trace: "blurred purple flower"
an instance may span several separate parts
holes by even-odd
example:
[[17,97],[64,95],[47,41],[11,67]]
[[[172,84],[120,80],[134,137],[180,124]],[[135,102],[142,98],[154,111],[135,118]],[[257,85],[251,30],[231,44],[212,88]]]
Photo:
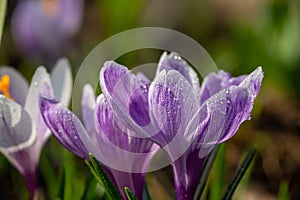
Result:
[[205,77],[200,89],[198,77],[192,68],[176,53],[172,53],[168,55],[164,53],[159,61],[156,77],[152,83],[146,82],[133,74],[125,67],[111,61],[105,63],[100,73],[100,85],[103,93],[108,103],[119,120],[130,129],[141,136],[145,137],[149,137],[166,151],[173,167],[174,179],[178,199],[192,200],[200,177],[200,170],[205,159],[214,146],[227,140],[233,136],[242,122],[249,119],[253,103],[259,91],[263,76],[262,69],[258,68],[248,76],[242,76],[235,78],[222,70],[217,74],[213,73]]
[[24,55],[35,60],[52,63],[62,56],[70,44],[72,38],[73,38],[80,28],[83,16],[83,8],[84,4],[83,0],[23,0],[18,3],[13,15],[12,22],[12,31],[13,37],[17,46]]
[[[55,66],[50,76],[46,71],[44,67],[40,67],[36,70],[29,87],[26,81],[21,74],[11,67],[4,67],[0,68],[0,77],[6,77],[6,84],[0,86],[0,114],[1,118],[0,123],[0,150],[22,175],[25,180],[31,195],[33,197],[37,188],[37,176],[36,171],[41,151],[43,146],[50,135],[50,133],[41,116],[39,109],[39,98],[40,94],[50,97],[56,96],[64,105],[68,105],[71,94],[72,78],[69,64],[66,60],[62,59]],[[8,95],[4,91],[8,90]]]
[[[115,116],[101,94],[95,103],[95,95],[93,89],[90,85],[86,85],[83,89],[82,106],[82,114],[84,126],[77,117],[60,103],[45,97],[41,97],[40,102],[40,109],[45,122],[59,142],[66,148],[75,154],[82,158],[89,159],[88,153],[90,152],[100,161],[104,161],[103,165],[104,168],[118,189],[124,199],[126,199],[126,195],[124,189],[125,186],[130,188],[140,200],[142,196],[145,178],[145,173],[148,166],[153,154],[149,154],[150,151],[154,151],[158,148],[151,141],[140,138],[131,137],[130,131],[124,127],[120,128]],[[144,154],[140,159],[132,160],[127,156],[130,152]],[[119,166],[125,166],[126,170],[121,171]],[[108,163],[103,160],[109,161],[110,165],[106,166]],[[138,171],[140,173],[133,173]]]

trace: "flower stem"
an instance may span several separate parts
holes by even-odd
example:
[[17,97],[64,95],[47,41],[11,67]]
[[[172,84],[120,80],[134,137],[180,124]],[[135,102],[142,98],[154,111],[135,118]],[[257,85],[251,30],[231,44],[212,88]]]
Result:
[[26,183],[26,185],[30,194],[30,198],[33,199],[34,199],[35,193],[37,192],[38,184],[38,180],[36,170],[33,172],[27,172],[24,174],[23,175],[24,179]]

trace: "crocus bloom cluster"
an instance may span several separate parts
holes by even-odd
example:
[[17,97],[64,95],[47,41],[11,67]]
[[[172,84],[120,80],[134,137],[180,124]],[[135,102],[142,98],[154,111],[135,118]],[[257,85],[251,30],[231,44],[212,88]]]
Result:
[[23,54],[31,59],[46,61],[50,63],[55,62],[58,58],[62,56],[64,52],[69,45],[71,40],[79,30],[83,16],[83,8],[84,0],[23,0],[18,3],[13,15],[12,24],[12,29],[13,37],[17,46]]
[[22,175],[25,180],[32,197],[37,189],[37,176],[36,171],[41,151],[43,146],[50,135],[50,132],[45,124],[39,111],[39,98],[40,94],[50,97],[55,97],[61,101],[64,105],[68,105],[71,95],[72,77],[69,64],[67,60],[63,59],[56,64],[50,76],[44,67],[38,67],[33,76],[30,86],[28,86],[27,81],[14,69],[10,67],[0,67],[0,93],[0,114],[1,118],[0,123],[0,150]]
[[[200,170],[205,159],[214,146],[227,140],[235,134],[240,124],[249,118],[253,103],[259,91],[263,75],[260,67],[248,75],[234,77],[223,71],[212,73],[205,77],[200,88],[197,74],[177,53],[164,53],[159,62],[156,76],[152,82],[141,74],[134,75],[127,68],[112,61],[106,62],[100,73],[100,85],[103,93],[95,100],[95,96],[90,86],[84,86],[82,102],[82,111],[85,128],[74,114],[58,102],[48,97],[41,97],[40,104],[41,113],[46,123],[58,140],[68,149],[79,156],[88,159],[88,152],[92,152],[98,160],[104,163],[108,172],[124,197],[124,186],[130,187],[140,200],[146,170],[153,155],[159,146],[167,153],[173,168],[177,199],[193,199],[200,176]],[[135,155],[132,158],[129,152],[144,154],[142,158]]]
[[234,78],[229,74],[221,70],[218,74],[213,73],[205,77],[201,87],[196,73],[192,69],[181,57],[175,53],[168,54],[164,53],[162,56],[158,65],[156,77],[152,82],[143,80],[130,72],[127,68],[112,61],[105,63],[100,73],[100,85],[107,102],[120,121],[127,127],[134,132],[144,137],[148,137],[166,151],[170,159],[173,169],[177,198],[188,200],[193,198],[200,177],[200,170],[205,159],[214,146],[227,140],[235,134],[240,124],[249,118],[253,103],[259,91],[263,75],[262,70],[260,67],[250,74]]
[[[90,151],[100,162],[104,159],[114,162],[108,166],[102,165],[118,189],[124,199],[127,198],[123,187],[129,187],[139,199],[141,199],[144,185],[145,173],[130,173],[132,172],[147,168],[152,157],[148,152],[154,151],[158,148],[151,141],[140,138],[132,137],[129,130],[124,127],[120,128],[115,116],[112,112],[106,101],[102,95],[98,96],[96,102],[94,91],[90,85],[86,85],[83,89],[82,106],[82,115],[84,126],[77,117],[60,103],[48,97],[41,97],[40,103],[40,107],[43,118],[57,140],[65,147],[80,157],[90,160],[88,154]],[[127,156],[127,152],[144,153],[148,153],[138,160],[130,160]],[[121,171],[117,169],[122,165],[126,167],[126,171]]]

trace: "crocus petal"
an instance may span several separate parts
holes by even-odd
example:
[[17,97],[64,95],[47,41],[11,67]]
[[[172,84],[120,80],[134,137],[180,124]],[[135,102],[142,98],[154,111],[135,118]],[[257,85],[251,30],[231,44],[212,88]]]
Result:
[[43,145],[50,135],[50,131],[47,128],[45,124],[39,111],[39,99],[40,95],[43,95],[48,97],[53,98],[53,91],[49,75],[44,67],[39,67],[35,72],[31,81],[31,82],[26,100],[25,105],[25,110],[28,112],[31,117],[33,124],[34,128],[38,134],[36,136],[36,142],[39,144],[35,144],[36,152],[40,151]]
[[15,152],[21,149],[25,148],[29,146],[34,142],[36,133],[32,126],[32,122],[30,117],[28,113],[18,104],[2,95],[0,95],[0,117],[1,115],[0,124],[0,151],[7,153]]
[[26,97],[28,92],[28,84],[24,77],[16,70],[14,68],[8,67],[1,67],[0,70],[0,77],[2,77],[4,75],[9,75],[10,79],[10,86],[9,90],[10,94],[14,101],[15,101],[21,105],[24,106]]
[[[98,145],[98,150],[97,156],[108,159],[111,157],[118,162],[112,167],[108,168],[110,173],[113,178],[115,184],[121,193],[123,198],[126,199],[126,195],[124,189],[125,186],[130,188],[140,200],[142,197],[145,179],[145,175],[151,159],[154,154],[150,152],[153,151],[158,150],[158,146],[153,144],[153,142],[145,138],[138,138],[131,136],[132,132],[125,127],[120,128],[116,117],[109,106],[102,93],[97,99],[97,107],[96,111],[97,125],[99,126]],[[127,166],[121,168],[119,166]]]
[[250,93],[252,93],[253,98],[254,98],[258,95],[262,81],[263,77],[263,72],[261,67],[259,67],[255,70],[245,78],[243,80],[240,84],[239,86],[242,87],[244,87],[248,89]]
[[209,75],[205,77],[202,83],[200,91],[200,102],[201,104],[210,97],[221,90],[229,87],[233,85],[239,85],[246,77],[246,75],[242,75],[237,77],[233,77],[228,73],[222,70],[221,70],[217,73],[219,74],[214,73],[210,73]]
[[55,138],[66,148],[75,154],[82,158],[88,159],[88,152],[83,142],[83,141],[87,140],[88,135],[87,135],[86,131],[78,118],[70,111],[61,104],[53,100],[41,96],[40,101],[40,110],[44,120],[47,125],[52,132]]
[[198,109],[199,105],[198,105],[195,91],[185,78],[178,71],[172,70],[166,72],[164,69],[156,78],[151,84],[149,91],[149,101],[150,105],[151,115],[157,121],[159,128],[162,132],[162,133],[156,135],[157,142],[162,146],[168,144],[177,134],[181,134],[182,139],[184,131],[190,120]]
[[150,81],[148,77],[143,73],[139,72],[136,73],[136,78],[140,80],[140,82],[146,84],[146,85],[150,83]]
[[[205,138],[204,144],[208,142],[212,144],[216,143],[217,144],[225,141],[232,137],[235,133],[242,122],[250,119],[250,115],[252,110],[254,101],[258,94],[262,82],[263,74],[261,67],[258,67],[257,69],[247,76],[244,79],[238,86],[233,85],[217,93],[210,98],[204,103],[207,107],[207,111],[211,117],[211,121],[208,129],[207,128],[207,133],[204,133],[206,140]],[[212,135],[215,138],[211,138]]]
[[[94,147],[89,149],[95,156],[98,160],[106,165],[110,168],[113,168],[119,171],[134,173],[146,172],[150,161],[152,157],[155,153],[159,146],[153,144],[151,141],[144,138],[137,138],[132,136],[133,132],[126,127],[119,123],[119,122],[115,115],[106,101],[102,93],[97,99],[96,111],[97,127],[98,125],[97,143]],[[112,156],[115,159],[111,159]]]
[[118,147],[131,152],[142,153],[148,152],[152,149],[153,142],[148,139],[142,138],[138,138],[131,136],[133,135],[132,131],[131,131],[125,127],[120,125],[118,122],[118,120],[115,115],[112,111],[107,102],[102,94],[97,98],[97,107],[96,112],[97,124],[101,129],[103,132],[99,134],[104,134],[110,141],[118,146]]
[[82,116],[83,122],[88,133],[90,134],[95,132],[95,109],[96,105],[95,98],[95,94],[94,90],[90,84],[86,84],[83,88],[83,92],[81,104],[82,106]]
[[[191,147],[191,151],[194,151],[195,149],[199,149],[199,157],[205,157],[212,149],[216,145],[227,140],[234,135],[238,128],[240,124],[244,121],[249,118],[249,101],[253,101],[250,94],[246,88],[242,88],[237,86],[232,86],[228,88],[217,93],[207,100],[201,107],[199,112],[191,121],[185,132],[186,137],[196,137],[192,139],[189,139],[193,141],[193,145]],[[200,121],[203,120],[203,115],[207,116],[204,120],[209,122],[208,125],[199,127],[195,126],[197,123],[201,125]]]
[[174,52],[173,52],[168,55],[167,52],[164,52],[161,57],[159,61],[157,71],[157,76],[162,70],[166,70],[167,73],[170,70],[174,70],[178,71],[181,75],[185,77],[186,79],[192,86],[196,91],[200,91],[199,82],[198,76],[191,66],[178,54]]
[[25,109],[30,115],[33,121],[34,122],[39,123],[40,114],[39,111],[39,96],[42,95],[50,98],[52,97],[53,99],[53,91],[49,75],[44,67],[39,67],[35,72],[32,79],[25,104]]
[[[192,119],[185,133],[186,137],[192,137],[196,133],[198,139],[189,139],[195,141],[196,146],[191,149],[193,150],[196,148],[200,149],[199,156],[201,157],[206,156],[215,145],[225,141],[232,137],[236,132],[243,121],[249,120],[254,101],[258,93],[262,81],[263,75],[261,67],[256,69],[256,70],[246,77],[242,83],[238,86],[234,85],[220,91],[205,101],[197,115]],[[209,124],[205,127],[197,127],[196,123],[200,125],[203,120],[203,116],[209,116]]]
[[[100,73],[100,84],[102,91],[110,106],[124,125],[126,125],[129,129],[134,130],[135,134],[139,134],[143,136],[147,136],[147,129],[148,130],[153,130],[151,120],[149,114],[148,103],[148,99],[147,97],[149,84],[146,79],[136,78],[127,68],[112,61],[105,63]],[[156,132],[154,131],[148,131],[149,132]]]
[[238,85],[248,76],[246,75],[241,75],[237,77],[232,77],[229,73],[222,70],[221,69],[218,73],[219,77],[223,80],[221,84],[222,88],[226,88],[233,85]]
[[54,91],[55,97],[55,99],[59,100],[64,106],[68,106],[71,97],[72,87],[73,80],[72,79],[71,67],[69,62],[68,59],[64,58],[59,60],[58,61],[55,65],[54,68],[51,73],[51,80]]

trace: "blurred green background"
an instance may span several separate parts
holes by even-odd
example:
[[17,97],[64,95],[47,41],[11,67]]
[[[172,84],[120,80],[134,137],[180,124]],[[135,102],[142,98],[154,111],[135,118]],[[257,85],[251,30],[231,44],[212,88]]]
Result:
[[[233,139],[228,142],[225,154],[225,182],[229,182],[238,166],[244,152],[254,145],[258,146],[258,152],[247,187],[238,191],[235,198],[240,199],[276,199],[279,191],[286,187],[291,199],[300,199],[300,112],[299,108],[300,94],[300,1],[296,0],[214,0],[210,1],[190,0],[90,0],[86,0],[84,17],[82,27],[65,54],[71,61],[74,75],[85,57],[95,46],[105,39],[122,31],[138,27],[149,26],[155,26],[168,28],[179,31],[191,37],[200,43],[208,52],[216,63],[219,69],[223,69],[235,75],[249,73],[258,66],[262,66],[265,74],[261,91],[255,103],[251,121],[245,122]],[[79,199],[91,177],[84,163],[63,149],[52,137],[43,150],[40,167],[41,181],[46,199],[53,199],[58,192],[62,175],[65,171],[66,182],[70,183],[65,189],[70,191],[64,199]],[[0,52],[0,64],[13,66],[22,72],[29,80],[37,66],[46,63],[29,60],[18,51],[13,41],[10,27],[12,13],[18,1],[10,0],[9,2]],[[0,185],[1,199],[23,199],[26,192],[22,179],[3,156],[0,156]],[[151,173],[147,181],[153,199],[174,199],[170,169],[166,168],[160,171]],[[137,52],[133,52],[121,57],[119,61],[128,66],[133,66],[151,61],[156,63],[161,52],[155,50],[142,50]]]

